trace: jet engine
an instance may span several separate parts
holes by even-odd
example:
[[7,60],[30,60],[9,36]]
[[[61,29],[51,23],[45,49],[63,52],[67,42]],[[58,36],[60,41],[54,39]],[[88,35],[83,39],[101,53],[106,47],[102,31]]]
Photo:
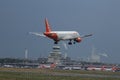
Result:
[[83,40],[79,37],[74,40],[77,42],[81,42]]

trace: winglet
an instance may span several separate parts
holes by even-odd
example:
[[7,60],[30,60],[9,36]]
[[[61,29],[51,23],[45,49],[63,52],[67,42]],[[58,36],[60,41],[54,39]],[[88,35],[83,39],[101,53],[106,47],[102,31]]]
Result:
[[51,29],[47,19],[46,17],[45,20],[46,32],[51,32]]

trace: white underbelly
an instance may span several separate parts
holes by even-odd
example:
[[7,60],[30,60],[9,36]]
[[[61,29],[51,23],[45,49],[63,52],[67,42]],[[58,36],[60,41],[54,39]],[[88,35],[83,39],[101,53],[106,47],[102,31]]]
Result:
[[80,37],[78,33],[75,32],[71,33],[73,32],[69,33],[71,32],[66,33],[68,32],[64,33],[60,32],[62,33],[57,33],[58,39],[59,40],[65,40],[74,39]]

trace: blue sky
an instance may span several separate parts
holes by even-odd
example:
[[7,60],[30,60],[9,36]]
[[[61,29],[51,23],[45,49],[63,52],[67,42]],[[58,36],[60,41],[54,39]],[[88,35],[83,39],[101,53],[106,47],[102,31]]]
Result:
[[73,46],[68,46],[68,50],[65,50],[61,42],[58,44],[61,46],[61,50],[63,53],[67,51],[68,55],[74,59],[77,59],[78,57],[86,59],[87,57],[91,55],[92,47],[93,45],[96,49],[96,52],[101,53],[105,52],[106,53],[107,53],[109,57],[107,58],[103,58],[103,62],[116,63],[120,63],[120,35],[119,37],[120,29],[120,9],[119,11],[120,5],[120,0],[68,0],[0,0],[0,57],[9,57],[20,58],[24,57],[24,52],[26,47],[27,48],[29,52],[29,58],[37,58],[41,56],[48,56],[49,52],[51,52],[52,48],[53,44],[54,45],[52,40],[44,38],[40,38],[32,35],[29,35],[28,32],[44,32],[45,30],[44,19],[47,17],[51,26],[52,30],[74,30],[78,31],[81,35],[91,33],[95,34],[92,37],[84,39],[80,44],[72,45]]

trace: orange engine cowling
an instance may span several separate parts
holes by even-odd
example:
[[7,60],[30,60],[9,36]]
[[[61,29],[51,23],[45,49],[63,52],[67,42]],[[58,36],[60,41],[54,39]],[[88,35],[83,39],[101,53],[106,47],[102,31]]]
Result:
[[79,37],[74,40],[77,42],[81,42],[83,40]]

